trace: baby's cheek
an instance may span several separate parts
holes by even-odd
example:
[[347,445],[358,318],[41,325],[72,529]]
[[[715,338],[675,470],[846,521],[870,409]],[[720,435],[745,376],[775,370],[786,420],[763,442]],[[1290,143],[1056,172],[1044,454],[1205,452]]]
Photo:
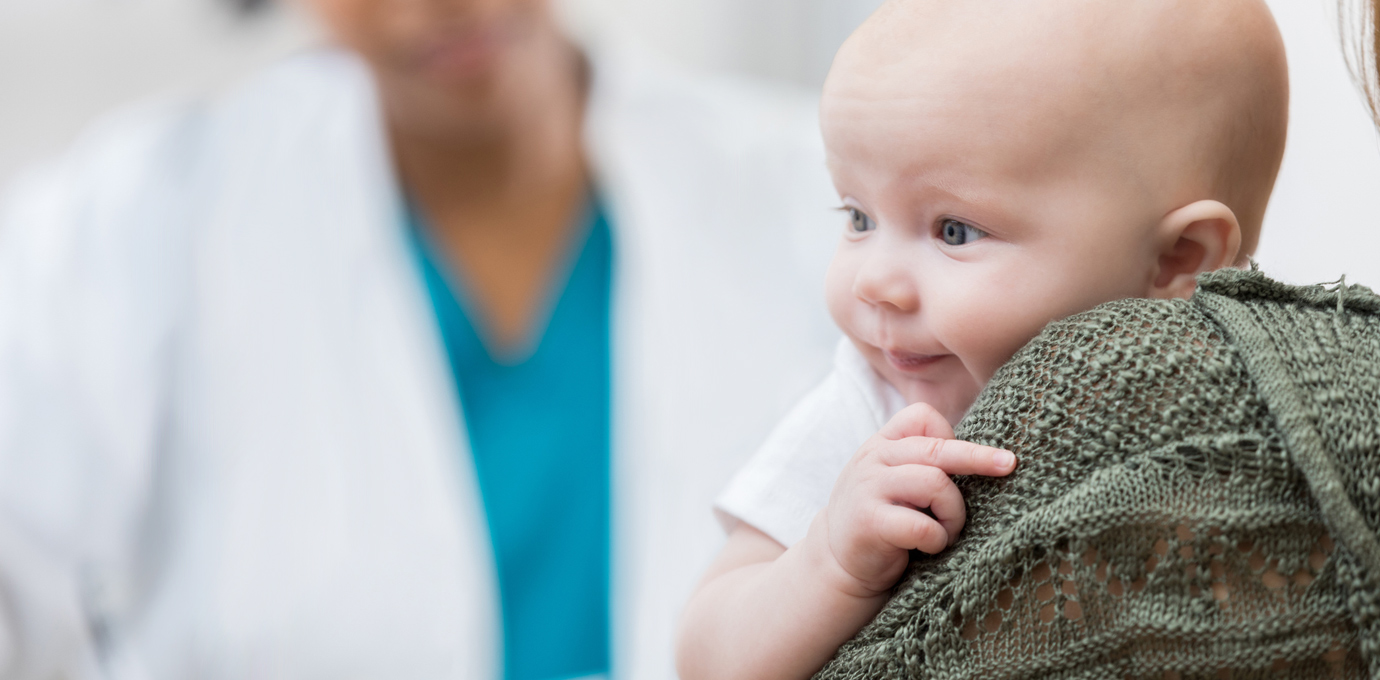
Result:
[[993,310],[985,314],[972,315],[965,319],[962,344],[969,349],[966,363],[981,385],[985,385],[1004,364],[1041,331],[1048,321],[1047,315],[1033,310],[1027,304],[1024,309],[1018,307]]
[[831,263],[825,277],[825,300],[829,313],[837,326],[850,335],[854,335],[854,326],[858,323],[859,307],[862,304],[853,293],[854,267],[849,257],[842,253],[837,253]]

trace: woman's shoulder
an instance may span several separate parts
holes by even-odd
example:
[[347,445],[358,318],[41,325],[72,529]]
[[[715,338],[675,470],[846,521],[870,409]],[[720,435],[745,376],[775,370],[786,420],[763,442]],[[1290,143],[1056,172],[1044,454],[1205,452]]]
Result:
[[[838,200],[828,173],[812,94],[795,87],[743,77],[699,73],[655,62],[635,54],[605,52],[591,57],[594,75],[586,122],[586,140],[593,166],[616,216],[628,231],[654,235],[655,244],[677,244],[676,266],[710,267],[747,281],[760,299],[804,299],[800,292],[814,289],[836,242],[838,216],[830,209]],[[790,303],[820,320],[831,342],[834,337],[821,303]]]
[[[5,262],[6,282],[25,281],[20,287],[35,293],[35,281],[56,277],[68,281],[90,281],[115,267],[144,268],[146,277],[182,239],[176,225],[192,199],[191,178],[196,175],[206,114],[203,104],[189,99],[163,99],[128,105],[95,121],[58,157],[26,170],[0,194],[0,261]],[[55,281],[54,293],[64,288]]]
[[1365,315],[1380,314],[1380,296],[1364,285],[1348,284],[1344,276],[1337,282],[1309,285],[1291,285],[1271,278],[1257,267],[1246,269],[1223,269],[1201,276],[1194,301],[1203,304],[1214,297],[1227,298],[1244,305],[1267,306],[1291,306],[1297,308],[1314,308],[1334,311],[1341,314],[1354,313]]
[[358,131],[371,120],[366,77],[352,59],[327,50],[284,61],[215,96],[154,99],[127,105],[96,120],[60,156],[22,174],[0,194],[0,287],[29,297],[48,296],[54,309],[74,290],[105,290],[132,305],[173,308],[188,272],[189,250],[196,233],[219,218],[243,220],[244,208],[284,184],[283,178],[320,176],[319,184],[338,183],[344,166],[366,156],[356,153],[371,137]]
[[1229,448],[1224,442],[1276,439],[1290,466],[1305,477],[1334,530],[1354,544],[1372,568],[1380,570],[1380,501],[1368,490],[1376,485],[1373,471],[1380,468],[1380,434],[1374,414],[1380,413],[1380,296],[1363,286],[1344,283],[1299,286],[1281,283],[1255,269],[1225,270],[1202,276],[1196,294],[1189,300],[1122,299],[1051,324],[996,374],[960,427],[960,437],[1015,449],[1037,450],[1067,466],[1102,465],[1160,449]]
[[87,187],[87,193],[106,194],[142,185],[138,178],[157,172],[162,168],[177,169],[178,161],[187,159],[186,154],[176,152],[187,149],[186,140],[196,137],[198,128],[203,119],[201,106],[192,100],[163,98],[126,105],[99,118],[89,125],[60,156],[34,166],[21,173],[4,191],[4,204],[12,213],[18,205],[32,209],[34,203],[55,198],[58,193],[79,193],[78,188]]
[[1204,425],[1205,414],[1221,403],[1242,405],[1210,428],[1213,432],[1253,432],[1259,429],[1262,410],[1251,389],[1249,378],[1235,348],[1212,319],[1190,300],[1124,299],[1051,323],[995,374],[957,429],[960,438],[1007,448],[1029,455],[1033,452],[1084,473],[1114,461],[1122,461]]
[[[1254,364],[1260,354],[1287,355],[1306,353],[1344,339],[1350,348],[1357,343],[1368,344],[1380,315],[1380,297],[1364,286],[1337,283],[1302,286],[1279,282],[1254,267],[1250,269],[1224,269],[1201,276],[1194,296],[1187,300],[1128,299],[1113,301],[1050,324],[993,377],[989,391],[1002,392],[1017,384],[1041,383],[1073,385],[1162,370],[1183,376],[1217,372],[1216,364],[1235,361],[1234,355],[1246,355],[1246,364]],[[1350,331],[1339,335],[1335,329],[1337,323],[1346,323]],[[1267,327],[1270,332],[1256,338],[1251,332]]]
[[741,157],[754,154],[804,151],[823,155],[817,120],[817,92],[788,83],[740,75],[700,71],[676,66],[629,49],[601,51],[592,56],[594,75],[591,103],[591,131],[616,130],[623,135],[644,131],[664,138],[671,129],[684,145],[699,145],[705,152],[718,150]]
[[369,86],[362,68],[351,58],[334,50],[320,50],[285,60],[220,93],[209,96],[154,97],[125,105],[92,121],[60,156],[26,170],[0,193],[0,219],[34,221],[33,211],[116,216],[151,202],[163,214],[182,197],[198,193],[190,184],[203,176],[205,167],[218,149],[239,146],[254,138],[291,139],[291,129],[319,129],[333,117],[322,112],[339,111],[343,99],[363,100]]

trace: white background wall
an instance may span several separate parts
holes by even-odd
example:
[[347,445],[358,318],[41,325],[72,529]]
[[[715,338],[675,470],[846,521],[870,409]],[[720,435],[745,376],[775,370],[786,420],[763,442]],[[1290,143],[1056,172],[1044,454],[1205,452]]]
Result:
[[1267,216],[1258,257],[1267,272],[1293,283],[1311,283],[1336,279],[1341,275],[1380,290],[1380,144],[1374,127],[1345,68],[1331,0],[1269,0],[1284,35],[1290,61],[1292,105],[1289,138],[1280,178]]
[[[307,20],[291,9],[281,9],[249,22],[236,22],[210,0],[0,0],[0,183],[24,165],[59,151],[92,116],[121,102],[153,93],[209,91],[318,38]],[[1258,256],[1268,272],[1294,282],[1332,281],[1345,272],[1353,280],[1380,287],[1380,142],[1344,67],[1333,17],[1333,0],[1269,0],[1283,30],[1292,65],[1293,99],[1290,142]],[[788,79],[811,87],[820,84],[836,45],[878,4],[878,0],[573,0],[584,13],[608,18],[635,30],[671,60],[694,66]]]

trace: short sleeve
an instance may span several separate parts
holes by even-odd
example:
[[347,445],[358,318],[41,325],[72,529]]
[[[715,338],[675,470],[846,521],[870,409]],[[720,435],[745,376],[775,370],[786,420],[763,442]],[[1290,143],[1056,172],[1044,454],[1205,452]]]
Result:
[[906,404],[902,396],[876,373],[849,340],[843,338],[835,351],[834,368],[824,381],[802,399],[716,499],[715,510],[728,531],[743,521],[788,547],[802,539],[815,515],[827,505],[835,480],[855,451]]

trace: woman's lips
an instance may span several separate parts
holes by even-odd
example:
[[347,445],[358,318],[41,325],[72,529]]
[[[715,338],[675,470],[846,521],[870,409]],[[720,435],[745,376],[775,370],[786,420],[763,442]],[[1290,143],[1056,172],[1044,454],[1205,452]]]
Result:
[[943,360],[950,355],[928,355],[892,350],[885,350],[884,354],[889,364],[898,371],[909,372],[916,372],[921,371]]
[[435,42],[423,52],[422,65],[425,70],[443,78],[463,80],[481,75],[491,69],[513,36],[507,26],[490,26],[450,35]]

